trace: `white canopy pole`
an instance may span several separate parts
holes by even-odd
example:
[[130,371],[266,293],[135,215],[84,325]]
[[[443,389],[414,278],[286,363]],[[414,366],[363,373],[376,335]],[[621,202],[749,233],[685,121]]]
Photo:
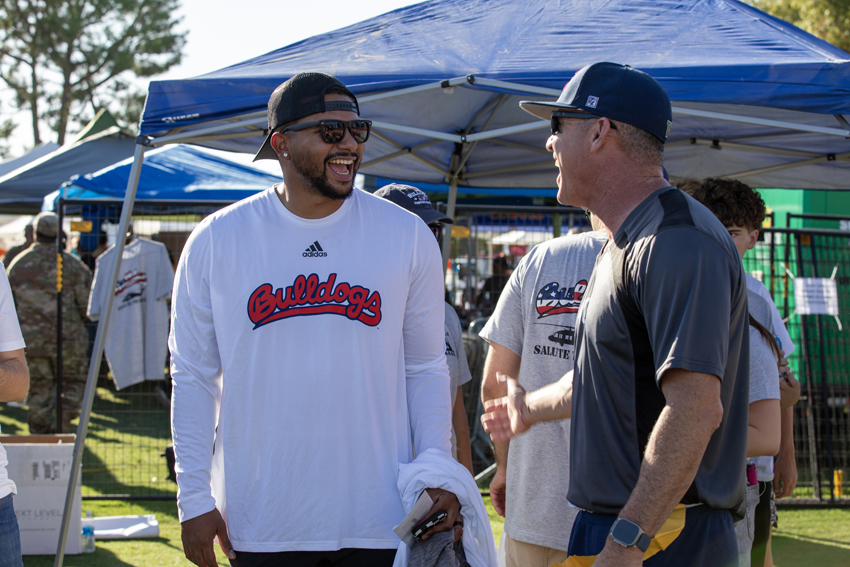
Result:
[[[73,497],[76,490],[78,474],[80,474],[85,441],[104,349],[105,339],[115,293],[106,293],[99,320],[93,349],[90,360],[87,379],[73,453],[73,459],[55,559],[54,567],[63,567],[65,545],[67,540],[70,517],[73,506]],[[111,283],[107,289],[114,290],[118,279],[126,240],[125,236],[133,208],[146,146],[137,143],[123,204],[119,225],[118,239],[115,245],[114,264],[112,268]]]

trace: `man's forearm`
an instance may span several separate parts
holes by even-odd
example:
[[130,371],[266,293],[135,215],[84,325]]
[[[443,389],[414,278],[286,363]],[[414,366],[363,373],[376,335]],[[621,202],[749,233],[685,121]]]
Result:
[[[690,395],[677,395],[673,400],[666,390],[667,404],[660,414],[647,445],[637,484],[628,502],[619,515],[636,523],[650,536],[654,536],[658,530],[687,491],[695,476],[704,453],[712,434],[719,425],[722,415],[719,396],[719,381],[716,377],[710,376],[716,382],[716,397],[713,391],[703,393],[694,388]],[[709,376],[681,371],[681,375]]]
[[779,454],[783,456],[788,456],[793,459],[795,456],[795,451],[793,431],[793,422],[794,418],[793,411],[793,407],[782,408],[780,417],[781,431]]
[[533,392],[528,393],[526,399],[528,414],[523,416],[533,423],[571,418],[572,391],[573,371],[570,371],[559,380]]
[[0,362],[0,402],[21,401],[26,397],[29,387],[29,373],[25,360],[22,360],[23,356],[23,351],[21,348],[20,357],[16,356],[7,359]]

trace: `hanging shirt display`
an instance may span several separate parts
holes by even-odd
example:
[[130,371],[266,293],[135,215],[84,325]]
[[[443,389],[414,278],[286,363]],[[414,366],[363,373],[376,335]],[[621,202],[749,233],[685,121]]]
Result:
[[[163,380],[166,361],[169,315],[167,301],[170,297],[174,274],[167,250],[163,244],[142,238],[136,238],[126,245],[116,286],[105,344],[105,353],[115,381],[116,388],[120,389],[148,380]],[[92,322],[99,319],[115,253],[115,246],[106,250],[97,260],[87,313]]]

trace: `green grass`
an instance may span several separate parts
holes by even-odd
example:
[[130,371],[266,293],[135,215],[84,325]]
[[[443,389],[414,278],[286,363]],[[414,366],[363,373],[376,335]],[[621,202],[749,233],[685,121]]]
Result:
[[[177,486],[166,478],[167,472],[164,460],[159,455],[169,441],[167,411],[158,406],[144,384],[116,393],[112,388],[98,388],[84,460],[83,495],[108,493],[174,495]],[[160,524],[160,538],[149,540],[99,541],[96,553],[66,557],[64,564],[70,567],[93,566],[153,565],[163,567],[192,565],[183,555],[176,505],[175,501],[83,501],[83,510],[92,510],[96,516],[140,514],[155,514]],[[775,531],[773,540],[774,564],[778,567],[850,567],[850,509],[795,510],[783,508],[780,512],[780,529]],[[0,405],[0,425],[6,434],[27,434],[26,409]],[[485,501],[496,543],[500,540],[503,529],[503,519],[496,514],[486,496]],[[53,556],[26,556],[24,563],[27,567],[48,567],[53,565]],[[217,547],[218,564],[225,566],[230,564]]]
[[[91,509],[95,515],[155,514],[160,524],[160,538],[150,540],[98,541],[96,553],[66,557],[64,564],[69,567],[92,567],[154,565],[158,567],[187,566],[192,565],[183,556],[176,506],[173,502],[83,501],[83,509]],[[780,530],[774,532],[773,549],[775,567],[850,567],[850,509],[816,510],[784,510],[780,511]],[[503,518],[497,515],[490,504],[489,497],[485,497],[494,537],[499,542],[503,528]],[[24,561],[25,567],[52,567],[53,556],[26,556]],[[229,563],[216,546],[218,564],[227,567]]]

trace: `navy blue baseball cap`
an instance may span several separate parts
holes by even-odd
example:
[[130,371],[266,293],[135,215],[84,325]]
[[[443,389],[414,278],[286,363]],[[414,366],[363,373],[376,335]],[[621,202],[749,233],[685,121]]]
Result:
[[419,189],[411,186],[393,183],[385,186],[374,192],[375,196],[386,199],[419,216],[427,225],[436,222],[449,224],[453,224],[453,219],[441,213],[433,208],[430,200],[426,194]]
[[587,66],[578,71],[566,85],[556,102],[523,101],[519,103],[522,109],[537,117],[550,121],[553,111],[586,113],[627,123],[651,133],[664,143],[667,139],[672,123],[672,112],[669,97],[657,81],[645,73],[626,65],[608,62],[599,62]]

